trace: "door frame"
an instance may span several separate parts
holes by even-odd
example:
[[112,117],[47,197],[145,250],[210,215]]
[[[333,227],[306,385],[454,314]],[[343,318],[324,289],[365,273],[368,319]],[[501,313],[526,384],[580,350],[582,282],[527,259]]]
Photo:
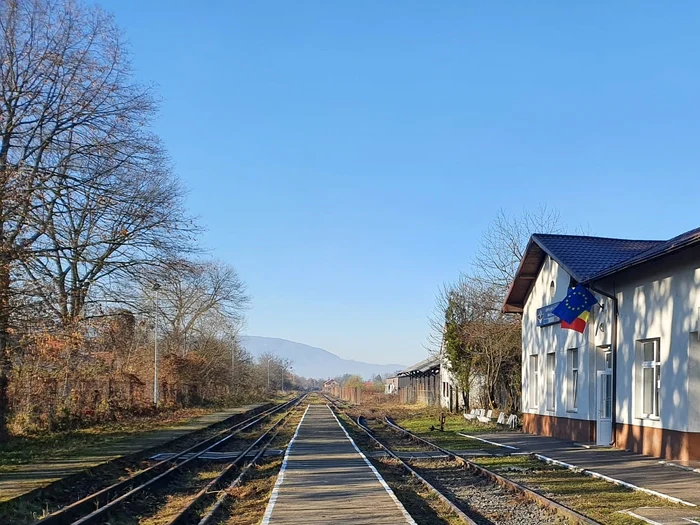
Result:
[[[612,440],[613,429],[612,428],[612,410],[614,410],[614,405],[612,397],[612,370],[609,368],[597,371],[596,380],[596,445],[608,445]],[[610,388],[610,396],[608,399],[608,416],[603,418],[603,404],[604,398],[602,394],[602,390],[604,386],[603,377],[608,376]],[[604,426],[610,429],[606,436],[600,436]],[[601,442],[601,437],[605,438]]]

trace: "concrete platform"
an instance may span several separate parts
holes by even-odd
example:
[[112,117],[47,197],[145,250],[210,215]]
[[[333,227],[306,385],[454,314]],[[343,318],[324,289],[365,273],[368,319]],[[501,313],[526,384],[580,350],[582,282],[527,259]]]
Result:
[[700,506],[700,473],[665,464],[657,458],[632,453],[609,447],[597,447],[589,448],[573,442],[548,437],[516,432],[479,434],[479,437],[499,444],[518,448],[514,453],[534,453],[652,491],[696,505]]
[[642,508],[632,509],[625,512],[627,514],[644,521],[652,525],[685,525],[700,524],[700,510],[697,508],[686,507],[680,509],[666,508],[640,507]]
[[0,472],[0,502],[10,500],[84,470],[121,457],[137,453],[165,443],[224,420],[234,415],[253,410],[261,404],[252,404],[223,410],[192,419],[186,423],[129,436],[109,444],[102,444],[87,448],[78,455],[36,463],[21,464],[8,471]]
[[362,525],[416,524],[379,474],[359,450],[341,426],[327,405],[309,405],[287,450],[284,461],[261,525],[286,525],[311,524]]

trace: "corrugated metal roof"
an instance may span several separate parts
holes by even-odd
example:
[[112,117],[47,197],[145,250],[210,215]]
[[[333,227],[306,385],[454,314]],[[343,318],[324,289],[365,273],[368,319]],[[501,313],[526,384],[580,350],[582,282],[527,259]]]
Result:
[[418,373],[423,373],[440,366],[440,357],[429,357],[399,372],[398,375],[404,375],[415,372]]

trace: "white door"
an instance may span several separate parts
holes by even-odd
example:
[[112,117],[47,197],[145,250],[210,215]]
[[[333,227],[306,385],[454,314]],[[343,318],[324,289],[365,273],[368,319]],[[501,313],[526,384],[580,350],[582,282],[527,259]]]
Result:
[[612,439],[612,375],[610,370],[602,370],[597,372],[597,396],[598,400],[597,405],[598,411],[596,435],[596,445],[609,445]]

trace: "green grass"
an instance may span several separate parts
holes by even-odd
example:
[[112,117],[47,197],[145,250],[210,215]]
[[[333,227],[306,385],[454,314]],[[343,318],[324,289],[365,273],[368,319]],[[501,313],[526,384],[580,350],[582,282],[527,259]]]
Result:
[[[488,450],[496,447],[483,442],[458,435],[458,431],[465,434],[474,434],[497,431],[496,424],[486,424],[469,422],[460,414],[446,414],[446,421],[443,433],[439,429],[439,412],[431,410],[425,410],[420,412],[402,414],[400,418],[395,419],[397,424],[427,440],[450,450],[469,450],[473,449]],[[430,426],[434,426],[437,430],[431,431]]]
[[562,504],[606,525],[637,525],[644,522],[619,511],[645,506],[679,508],[679,505],[660,498],[571,471],[567,469],[550,465],[533,458],[524,456],[510,457],[479,457],[473,461],[491,470],[541,493]]

